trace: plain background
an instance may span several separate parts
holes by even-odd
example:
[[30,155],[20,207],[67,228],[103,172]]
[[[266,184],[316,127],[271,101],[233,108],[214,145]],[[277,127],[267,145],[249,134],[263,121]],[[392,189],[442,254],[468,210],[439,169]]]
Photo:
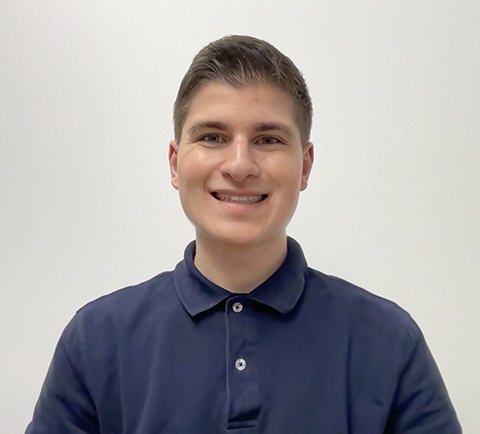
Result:
[[288,232],[302,244],[310,265],[329,274],[338,275],[398,303],[412,314],[422,329],[439,366],[466,434],[478,433],[478,411],[480,407],[480,321],[478,313],[480,305],[480,143],[480,1],[418,0],[388,1],[298,0],[114,1],[60,0],[42,1],[2,0],[0,7],[0,291],[0,431],[4,434],[22,433],[30,418],[54,348],[64,326],[80,306],[95,298],[173,268],[182,257],[185,245],[193,238],[193,228],[183,215],[176,192],[170,185],[167,160],[168,141],[172,138],[172,107],[179,83],[195,53],[209,42],[228,34],[249,34],[265,39],[290,56],[303,72],[311,90],[315,111],[312,139],[316,146],[316,158],[309,188],[304,193]]

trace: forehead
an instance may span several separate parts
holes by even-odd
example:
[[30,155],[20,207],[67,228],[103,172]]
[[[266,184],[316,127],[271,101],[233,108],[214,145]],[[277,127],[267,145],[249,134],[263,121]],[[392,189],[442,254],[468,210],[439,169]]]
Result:
[[221,122],[232,128],[248,127],[260,123],[283,123],[293,130],[296,136],[301,137],[295,117],[295,105],[292,97],[283,90],[268,84],[252,84],[236,87],[221,82],[209,82],[201,87],[196,93],[190,102],[186,118],[182,130],[186,131],[194,124],[200,122]]

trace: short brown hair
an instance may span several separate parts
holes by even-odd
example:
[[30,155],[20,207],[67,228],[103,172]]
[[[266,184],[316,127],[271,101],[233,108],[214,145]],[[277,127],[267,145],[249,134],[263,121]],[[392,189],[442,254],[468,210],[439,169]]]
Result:
[[222,81],[235,87],[239,87],[249,84],[269,84],[277,87],[289,94],[293,97],[296,109],[296,119],[301,135],[302,145],[309,141],[312,122],[312,104],[304,78],[293,62],[273,46],[265,41],[249,36],[232,35],[220,39],[211,43],[202,49],[195,57],[181,83],[174,106],[174,128],[175,138],[179,143],[181,136],[181,131],[188,113],[189,104],[197,90],[205,83],[211,81]]

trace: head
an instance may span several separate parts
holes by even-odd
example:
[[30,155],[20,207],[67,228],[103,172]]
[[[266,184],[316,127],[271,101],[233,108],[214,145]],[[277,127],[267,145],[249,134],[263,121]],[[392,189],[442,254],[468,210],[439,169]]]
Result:
[[197,246],[218,241],[224,245],[249,246],[286,241],[286,227],[295,210],[300,192],[306,188],[313,160],[313,146],[309,141],[312,114],[311,103],[303,77],[291,61],[268,43],[246,36],[229,36],[209,45],[197,55],[182,82],[175,105],[175,140],[170,141],[169,156],[172,186],[179,191],[184,212],[196,228]]
[[238,88],[251,84],[267,84],[278,88],[284,91],[292,97],[294,102],[296,123],[300,131],[301,140],[304,145],[309,141],[312,122],[312,104],[304,78],[298,69],[290,59],[269,43],[253,37],[233,35],[222,38],[209,44],[197,54],[182,81],[179,90],[174,106],[174,124],[175,140],[180,144],[182,128],[188,115],[190,103],[195,94],[206,84],[213,81],[228,84],[234,87]]

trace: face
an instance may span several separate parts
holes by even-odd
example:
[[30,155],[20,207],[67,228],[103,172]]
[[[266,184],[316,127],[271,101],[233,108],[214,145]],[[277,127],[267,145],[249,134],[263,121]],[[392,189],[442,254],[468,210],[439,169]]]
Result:
[[188,114],[183,126],[180,143],[170,141],[169,156],[172,186],[179,190],[182,205],[187,216],[196,228],[197,242],[207,241],[241,245],[257,245],[285,238],[287,225],[295,210],[300,192],[306,188],[313,160],[313,147],[311,143],[302,146],[298,127],[295,121],[295,112],[293,98],[285,92],[269,85],[248,85],[237,89],[229,85],[212,82],[203,86],[191,100]]

